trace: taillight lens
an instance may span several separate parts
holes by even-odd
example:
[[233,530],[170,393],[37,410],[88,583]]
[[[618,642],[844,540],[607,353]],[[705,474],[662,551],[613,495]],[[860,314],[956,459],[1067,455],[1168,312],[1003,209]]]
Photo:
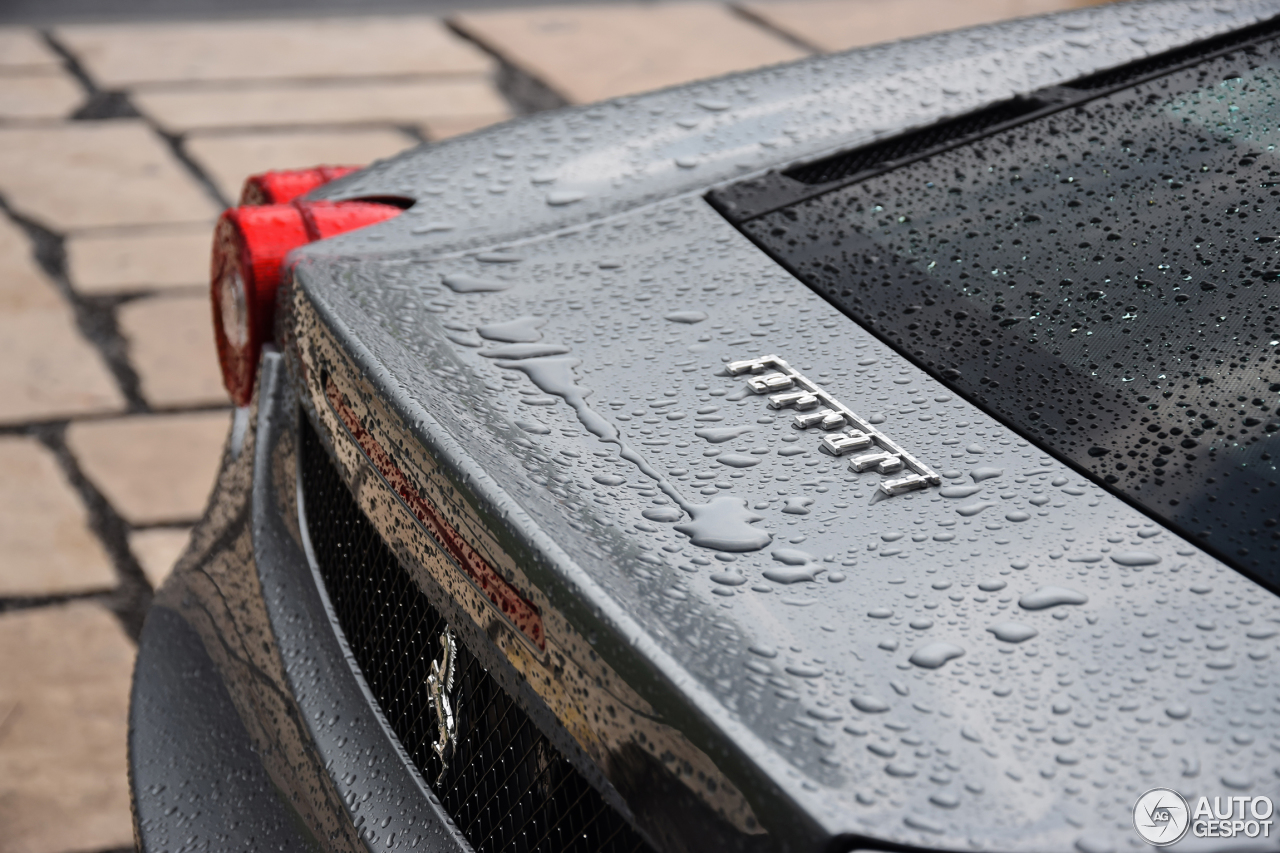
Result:
[[362,167],[352,166],[321,166],[307,169],[273,171],[251,176],[244,183],[239,204],[243,206],[281,204],[289,202],[331,181],[356,171]]
[[290,203],[239,207],[225,211],[216,225],[211,268],[211,294],[216,342],[225,386],[236,406],[246,406],[251,400],[262,345],[272,339],[276,297],[284,261],[289,252],[299,246],[392,218],[402,211],[398,206],[374,202],[294,201]]

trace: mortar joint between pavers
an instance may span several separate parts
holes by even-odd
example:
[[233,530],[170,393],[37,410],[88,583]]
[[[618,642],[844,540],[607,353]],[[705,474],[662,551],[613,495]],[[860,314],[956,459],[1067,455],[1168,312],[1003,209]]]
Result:
[[147,609],[154,593],[146,576],[128,544],[129,526],[106,498],[84,474],[65,440],[66,424],[34,427],[30,431],[54,456],[68,482],[78,495],[86,509],[89,529],[99,540],[111,561],[119,582],[114,590],[98,594],[98,598],[120,621],[126,633],[136,642],[140,634]]
[[86,100],[69,118],[73,121],[89,121],[143,117],[131,102],[127,92],[101,89],[83,67],[76,56],[57,40],[56,36],[50,30],[40,30],[40,34],[45,43],[59,58],[68,74],[75,78],[85,92]]
[[786,42],[799,49],[815,55],[825,53],[823,49],[790,32],[776,26],[770,21],[749,8],[737,3],[729,3],[725,6],[736,16]]
[[89,100],[73,118],[84,120],[94,120],[118,118],[141,118],[154,133],[166,142],[172,153],[215,203],[224,208],[231,206],[230,201],[224,197],[216,185],[196,162],[187,155],[182,145],[182,136],[165,133],[149,117],[137,110],[130,100],[126,91],[113,91],[100,88],[79,61],[72,50],[61,43],[52,31],[45,30],[40,33],[48,45],[63,59],[68,71],[76,77],[88,94]]
[[515,64],[494,47],[468,30],[459,23],[450,18],[445,18],[442,22],[450,31],[482,50],[497,62],[498,68],[495,84],[499,92],[508,103],[515,115],[522,116],[568,106],[573,102],[535,75]]

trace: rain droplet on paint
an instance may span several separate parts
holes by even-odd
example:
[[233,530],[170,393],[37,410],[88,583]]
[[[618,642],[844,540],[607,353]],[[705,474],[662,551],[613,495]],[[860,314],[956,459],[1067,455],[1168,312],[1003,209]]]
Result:
[[1035,591],[1023,595],[1019,600],[1019,604],[1023,609],[1035,611],[1062,605],[1082,605],[1088,601],[1088,597],[1083,593],[1077,591],[1055,586],[1045,586]]
[[1133,567],[1154,565],[1160,562],[1161,558],[1157,555],[1146,551],[1136,550],[1131,550],[1110,554],[1112,561],[1122,566]]
[[865,713],[881,713],[889,710],[890,706],[887,702],[879,697],[872,694],[859,694],[851,697],[850,702],[856,709]]
[[909,661],[916,666],[929,669],[936,669],[942,666],[948,661],[961,656],[965,653],[963,648],[955,644],[943,641],[939,641],[922,646],[910,656]]
[[988,627],[987,631],[991,632],[999,640],[1010,643],[1020,643],[1037,636],[1038,631],[1030,626],[1016,622],[1006,622]]

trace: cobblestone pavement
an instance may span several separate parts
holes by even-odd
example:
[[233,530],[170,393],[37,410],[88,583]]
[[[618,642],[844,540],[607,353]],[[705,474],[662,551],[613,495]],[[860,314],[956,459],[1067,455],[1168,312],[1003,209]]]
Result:
[[211,225],[247,175],[261,170],[370,160],[540,109],[606,98],[828,51],[1083,4],[1086,0],[756,0],[735,5],[707,2],[581,5],[467,12],[443,19],[407,16],[344,19],[0,28],[0,853],[62,853],[127,849],[132,844],[125,765],[126,711],[134,644],[152,595],[177,557],[206,500],[231,415],[215,359],[206,286]]

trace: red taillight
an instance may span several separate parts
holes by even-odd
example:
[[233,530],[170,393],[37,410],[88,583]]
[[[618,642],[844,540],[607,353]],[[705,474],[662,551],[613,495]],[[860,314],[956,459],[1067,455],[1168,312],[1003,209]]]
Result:
[[331,181],[356,171],[362,167],[352,166],[321,166],[308,169],[273,171],[251,176],[244,183],[239,204],[243,206],[281,204],[289,202]]
[[275,303],[284,260],[290,251],[305,244],[389,219],[402,212],[399,207],[375,202],[294,201],[287,204],[244,206],[227,210],[221,215],[215,230],[211,270],[211,292],[216,341],[225,386],[236,406],[248,405],[252,395],[261,347],[272,338]]

